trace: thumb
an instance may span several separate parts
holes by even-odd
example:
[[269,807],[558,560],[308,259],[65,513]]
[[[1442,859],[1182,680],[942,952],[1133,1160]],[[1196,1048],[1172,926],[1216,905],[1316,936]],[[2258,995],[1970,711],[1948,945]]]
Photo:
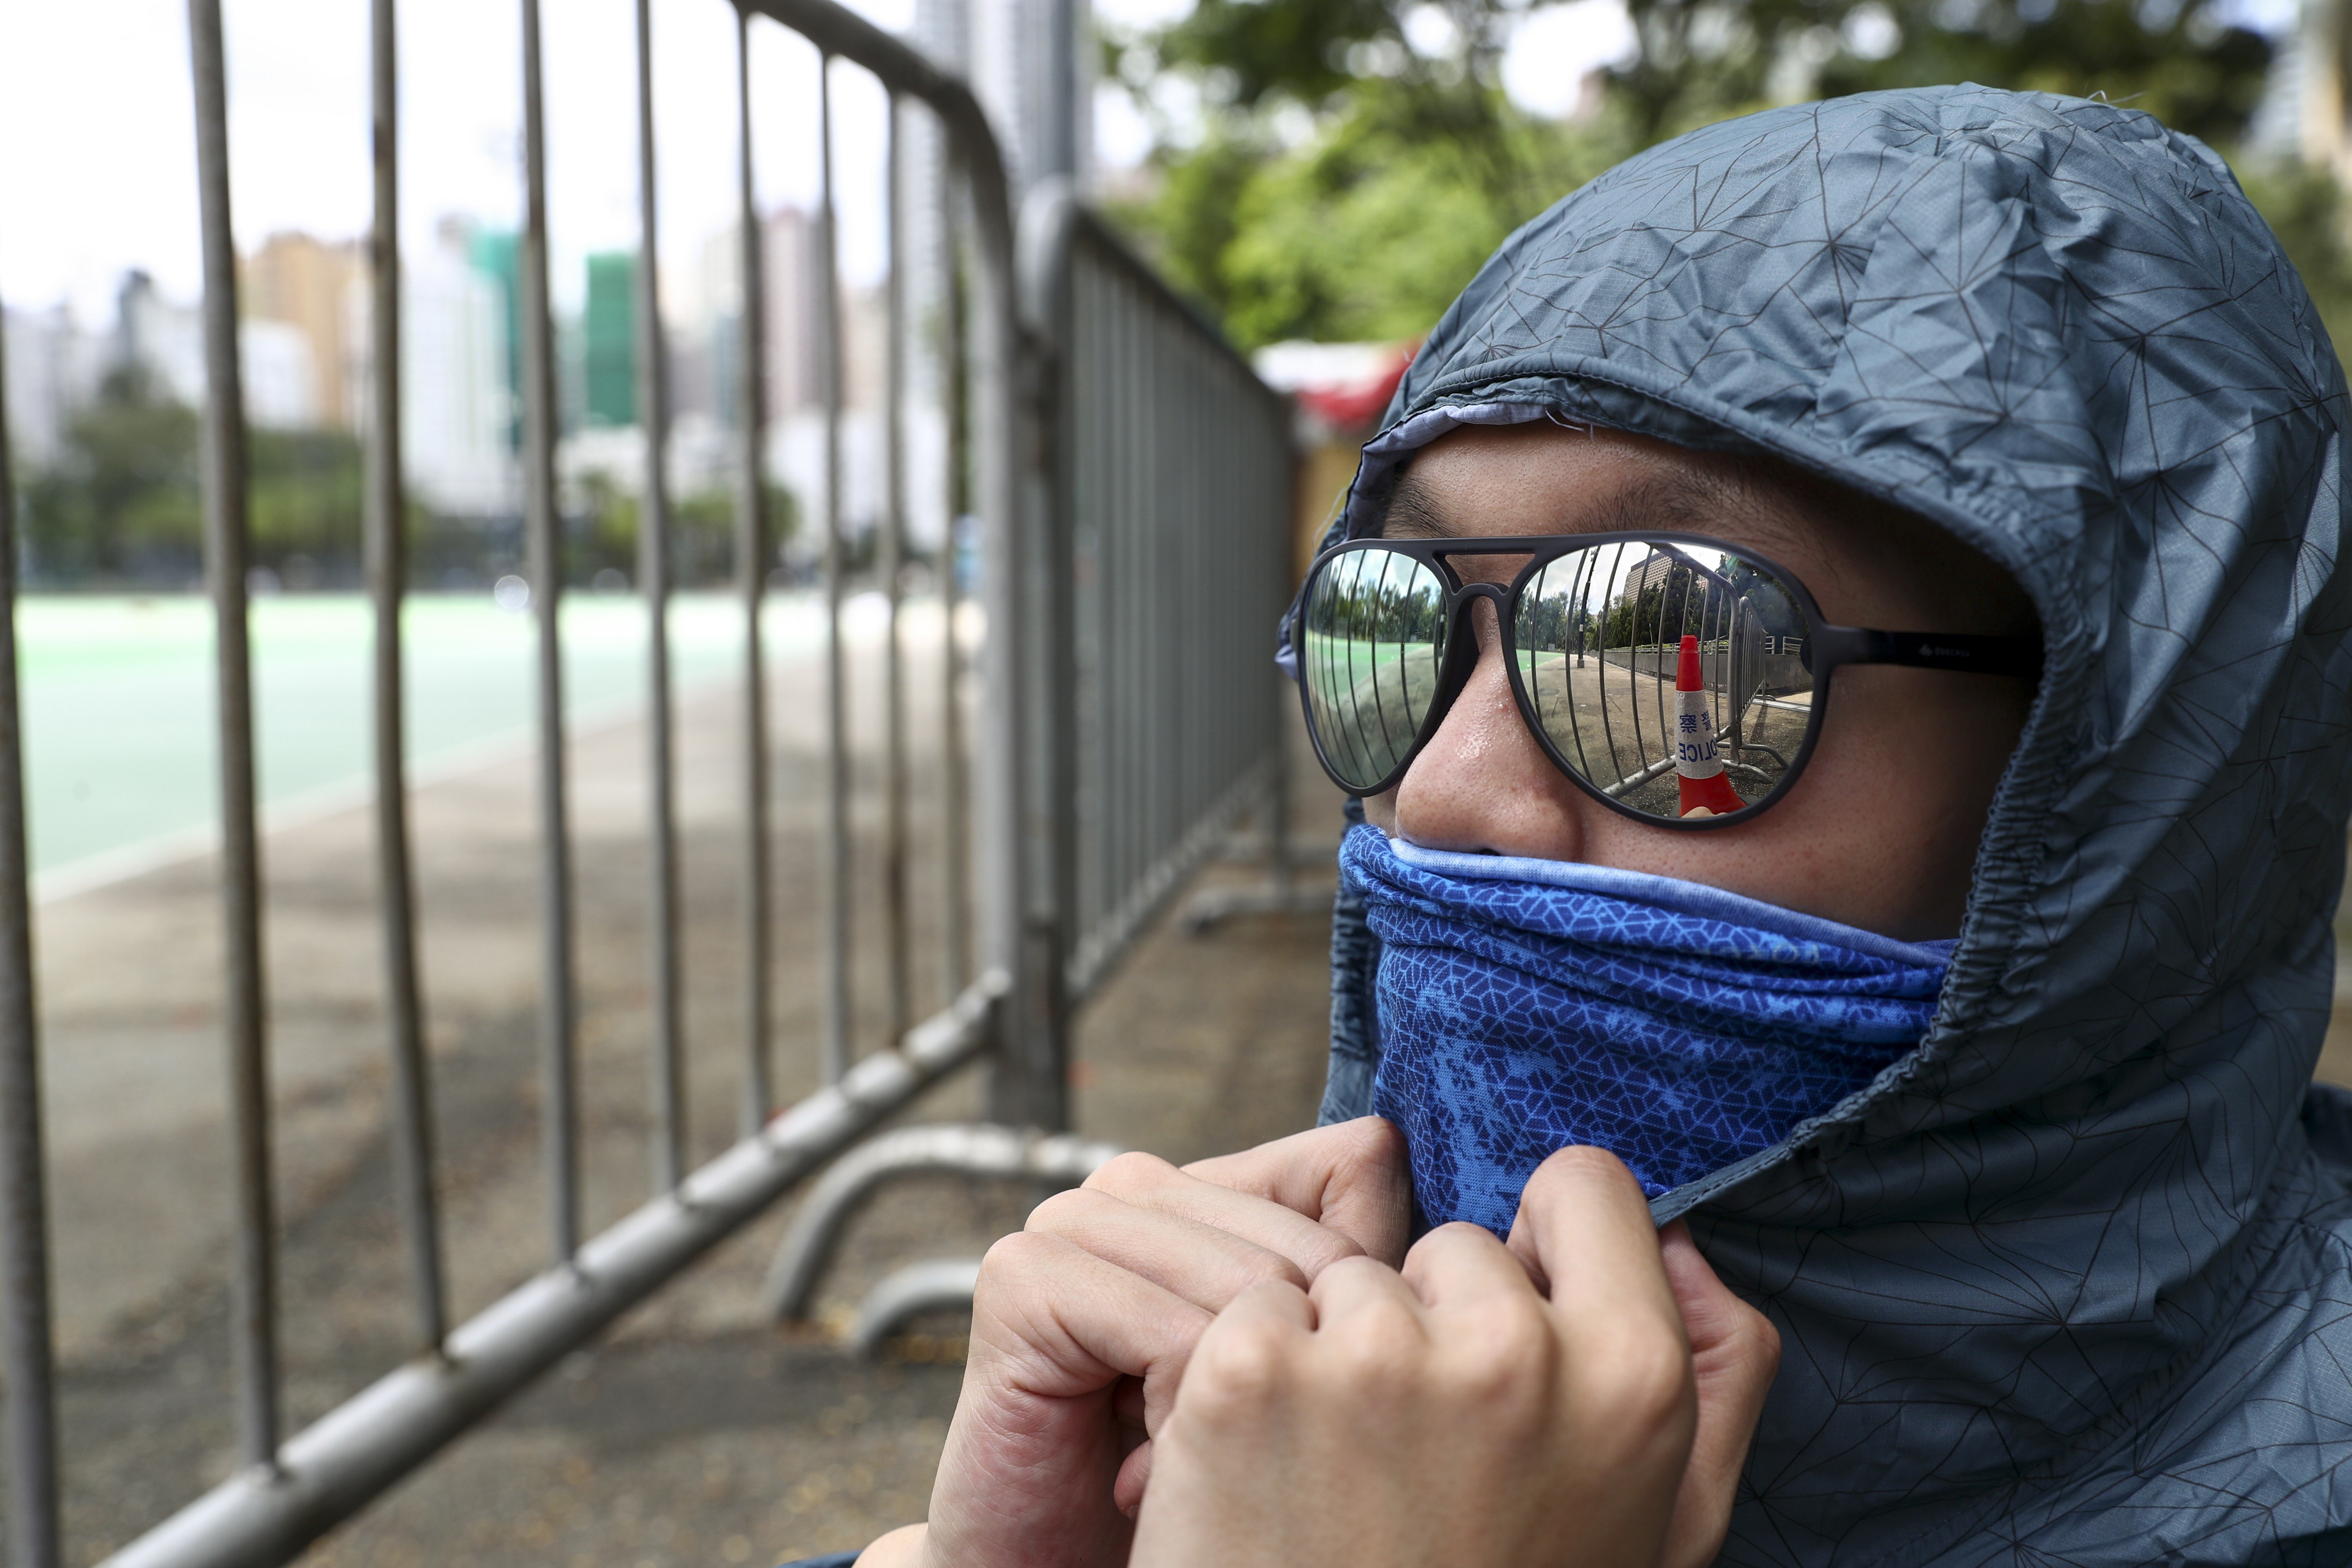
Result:
[[1780,1336],[1768,1319],[1724,1286],[1697,1247],[1685,1224],[1677,1220],[1659,1233],[1663,1264],[1690,1343],[1698,1405],[1696,1434],[1662,1557],[1662,1568],[1700,1568],[1715,1561],[1724,1541],[1740,1474],[1780,1356]]
[[1409,1169],[1403,1138],[1391,1123],[1379,1117],[1366,1117],[1277,1140],[1241,1152],[1197,1162],[1183,1168],[1188,1175],[1282,1205],[1354,1241],[1369,1256],[1392,1268],[1402,1265],[1411,1227],[1412,1205]]

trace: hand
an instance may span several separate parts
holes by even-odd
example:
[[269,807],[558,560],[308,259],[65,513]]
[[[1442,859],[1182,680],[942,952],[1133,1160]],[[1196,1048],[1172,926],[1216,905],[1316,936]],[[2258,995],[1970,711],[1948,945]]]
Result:
[[1188,1568],[1202,1563],[1286,1568],[1427,1568],[1466,1563],[1616,1568],[1697,1568],[1719,1548],[1737,1474],[1779,1355],[1774,1331],[1717,1282],[1685,1233],[1660,1237],[1631,1174],[1606,1152],[1574,1148],[1551,1156],[1529,1182],[1507,1248],[1478,1227],[1450,1224],[1422,1238],[1398,1274],[1364,1257],[1334,1263],[1307,1287],[1271,1279],[1244,1290],[1200,1340],[1156,1444],[1159,1455],[1133,1544],[1134,1568]]
[[1386,1122],[1368,1121],[1315,1131],[1192,1169],[1215,1169],[1219,1181],[1136,1153],[1113,1161],[1081,1188],[1042,1204],[1023,1233],[996,1244],[982,1268],[964,1385],[933,1495],[929,1524],[885,1536],[860,1559],[866,1566],[927,1563],[969,1567],[1123,1564],[1150,1460],[1149,1438],[1171,1405],[1186,1358],[1213,1317],[1252,1286],[1272,1280],[1303,1289],[1335,1262],[1363,1256],[1368,1243],[1396,1256],[1409,1213],[1400,1142]]

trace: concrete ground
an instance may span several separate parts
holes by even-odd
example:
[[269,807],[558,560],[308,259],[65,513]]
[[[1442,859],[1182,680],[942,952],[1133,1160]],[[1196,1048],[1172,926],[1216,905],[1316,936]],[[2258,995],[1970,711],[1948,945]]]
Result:
[[[763,1321],[757,1291],[790,1209],[782,1205],[309,1554],[311,1564],[614,1564],[767,1563],[852,1545],[920,1514],[960,1376],[958,1323],[935,1322],[875,1365]],[[37,924],[53,1183],[69,1561],[94,1563],[229,1472],[235,1462],[227,1324],[228,1185],[215,865],[199,856],[45,903]],[[400,1362],[416,1345],[404,1250],[392,1200],[369,815],[358,809],[319,815],[271,835],[266,846],[288,1430],[296,1429]],[[537,1100],[535,850],[529,760],[519,753],[440,779],[415,793],[415,827],[452,1319],[478,1310],[548,1258]],[[1248,917],[1191,938],[1164,924],[1147,937],[1080,1019],[1074,1079],[1080,1131],[1181,1160],[1245,1145],[1310,1124],[1322,1078],[1327,917]],[[626,721],[583,730],[572,747],[587,1226],[601,1229],[650,1194],[643,731]],[[681,704],[677,768],[693,1161],[709,1158],[735,1136],[744,1047],[734,697],[722,688]],[[775,1065],[782,1099],[814,1087],[823,938],[817,918],[816,667],[787,657],[775,676]],[[855,1227],[819,1305],[836,1322],[881,1273],[917,1258],[975,1254],[1019,1223],[1036,1193],[931,1180],[891,1191]],[[942,771],[933,761],[938,625],[918,619],[909,633],[915,875],[910,890],[917,1016],[938,1005],[944,983],[936,858]],[[860,1049],[882,1038],[872,736],[860,741],[856,966]],[[1336,797],[1305,763],[1297,787],[1299,830],[1336,841]],[[973,1114],[969,1079],[944,1085],[911,1113],[925,1120]],[[853,710],[875,712],[880,697],[870,647],[857,662]],[[1208,867],[1205,883],[1255,877],[1236,861]]]

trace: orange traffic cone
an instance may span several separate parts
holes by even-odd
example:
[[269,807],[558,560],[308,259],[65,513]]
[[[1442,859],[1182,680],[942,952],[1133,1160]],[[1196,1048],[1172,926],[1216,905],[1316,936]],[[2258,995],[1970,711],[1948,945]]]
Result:
[[1680,815],[1726,815],[1744,809],[1745,804],[1729,785],[1717,743],[1712,715],[1703,680],[1701,657],[1696,637],[1686,634],[1681,637],[1677,668],[1677,731],[1674,761],[1678,779]]

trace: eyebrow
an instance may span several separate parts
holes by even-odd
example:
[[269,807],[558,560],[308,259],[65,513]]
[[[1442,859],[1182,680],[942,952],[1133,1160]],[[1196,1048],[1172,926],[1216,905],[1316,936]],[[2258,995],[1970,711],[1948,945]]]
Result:
[[[1600,502],[1572,532],[1638,532],[1654,530],[1704,531],[1706,525],[1742,512],[1753,513],[1763,510],[1747,486],[1727,476],[1678,470],[1644,476]],[[1476,536],[1476,530],[1460,527],[1408,468],[1398,479],[1374,536],[1397,539],[1439,540]]]

